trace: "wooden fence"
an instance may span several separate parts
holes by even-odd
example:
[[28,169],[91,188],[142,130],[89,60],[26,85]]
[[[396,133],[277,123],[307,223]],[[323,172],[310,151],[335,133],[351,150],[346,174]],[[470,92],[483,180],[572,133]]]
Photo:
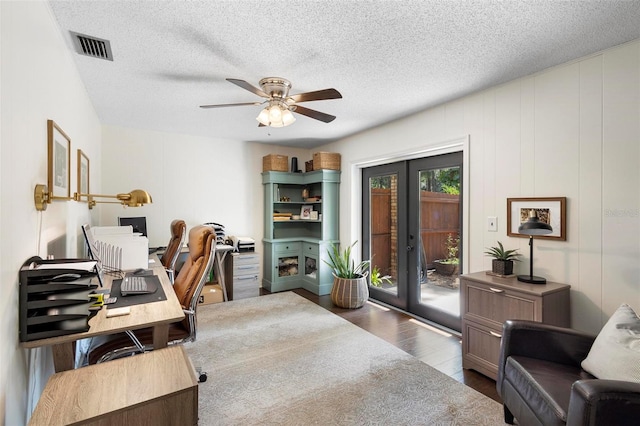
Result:
[[[454,238],[459,237],[460,227],[460,205],[459,196],[433,192],[421,191],[421,202],[420,235],[428,269],[431,268],[434,260],[446,258],[446,242],[449,234]],[[378,266],[382,273],[397,277],[397,271],[395,271],[395,263],[391,261],[393,251],[392,242],[398,239],[393,237],[396,227],[392,225],[397,222],[397,207],[392,199],[390,189],[371,189],[371,251],[373,255],[372,264]]]

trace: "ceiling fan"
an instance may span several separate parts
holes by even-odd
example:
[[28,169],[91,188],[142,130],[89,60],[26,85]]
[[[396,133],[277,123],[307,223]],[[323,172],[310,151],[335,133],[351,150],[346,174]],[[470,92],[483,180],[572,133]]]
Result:
[[289,80],[277,77],[268,77],[260,80],[258,88],[243,80],[227,78],[226,80],[265,99],[264,101],[226,104],[203,105],[199,108],[214,108],[253,105],[266,105],[256,119],[260,122],[259,126],[283,127],[292,124],[295,120],[293,112],[327,123],[335,120],[335,116],[297,105],[302,102],[343,98],[341,94],[333,88],[291,95],[288,94],[292,86]]

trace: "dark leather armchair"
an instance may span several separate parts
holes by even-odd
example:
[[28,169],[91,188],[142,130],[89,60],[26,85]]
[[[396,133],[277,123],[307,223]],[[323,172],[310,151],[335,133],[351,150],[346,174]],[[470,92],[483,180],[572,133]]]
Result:
[[640,416],[640,383],[597,379],[581,368],[581,363],[587,356],[596,337],[575,330],[521,320],[509,320],[504,323],[497,383],[497,391],[503,401],[505,422],[513,425],[515,416],[519,425],[608,425],[636,425]]
[[174,282],[175,270],[175,265],[179,255],[186,236],[186,223],[182,220],[173,220],[170,225],[171,237],[165,251],[160,259],[160,261],[167,272],[172,283]]
[[[183,343],[195,340],[197,327],[196,314],[198,299],[212,267],[215,251],[215,234],[211,226],[201,225],[191,229],[189,233],[189,255],[175,281],[173,288],[185,314],[185,319],[180,322],[169,324],[169,344]],[[124,333],[113,335],[99,345],[91,349],[88,355],[89,364],[115,359],[141,352],[153,350],[153,328],[138,329],[131,335]]]

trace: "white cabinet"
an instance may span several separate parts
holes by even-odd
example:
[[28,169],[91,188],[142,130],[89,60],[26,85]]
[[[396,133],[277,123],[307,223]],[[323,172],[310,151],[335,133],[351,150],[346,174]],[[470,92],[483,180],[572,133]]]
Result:
[[251,297],[259,296],[260,289],[259,272],[259,254],[254,252],[247,252],[245,253],[231,253],[226,256],[225,261],[225,283],[229,300],[236,300]]

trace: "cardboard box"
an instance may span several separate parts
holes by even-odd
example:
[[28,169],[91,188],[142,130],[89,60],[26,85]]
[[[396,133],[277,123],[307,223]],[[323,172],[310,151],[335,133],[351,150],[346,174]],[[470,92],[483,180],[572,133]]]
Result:
[[223,293],[220,285],[211,283],[206,283],[202,290],[199,298],[198,303],[203,305],[223,302]]

